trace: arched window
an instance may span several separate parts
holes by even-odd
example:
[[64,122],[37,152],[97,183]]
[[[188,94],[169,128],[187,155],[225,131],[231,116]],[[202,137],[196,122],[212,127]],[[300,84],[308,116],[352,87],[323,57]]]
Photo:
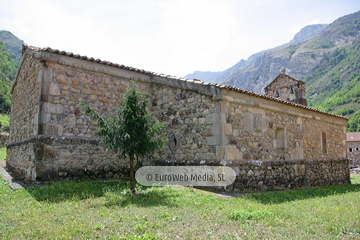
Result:
[[327,148],[326,133],[324,132],[322,132],[322,138],[321,136],[322,140],[322,151],[325,155],[327,152]]
[[274,146],[278,149],[285,149],[286,145],[285,130],[283,127],[277,127],[275,131],[275,142],[276,146]]
[[296,100],[295,99],[295,91],[293,85],[293,83],[290,87],[290,101]]
[[277,89],[275,92],[275,98],[279,98],[280,96],[279,91]]

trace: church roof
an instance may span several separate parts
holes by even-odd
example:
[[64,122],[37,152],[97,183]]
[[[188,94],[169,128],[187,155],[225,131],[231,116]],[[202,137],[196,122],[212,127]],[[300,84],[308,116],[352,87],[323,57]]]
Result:
[[[95,59],[91,57],[83,56],[69,52],[59,50],[50,48],[51,47],[42,48],[31,46],[24,44],[22,51],[23,55],[27,49],[38,52],[48,52],[66,56],[80,59],[96,63],[114,67],[135,72],[144,74],[152,76],[158,76],[168,78],[177,79],[175,80],[190,82],[203,85],[213,86],[217,87],[221,89],[225,89],[236,92],[272,101],[277,102],[296,107],[309,110],[315,112],[321,113],[326,115],[346,119],[347,121],[347,118],[336,114],[330,113],[323,111],[310,107],[283,100],[269,96],[242,89],[228,85],[225,85],[217,83],[210,83],[204,82],[200,80],[194,79],[187,79],[180,77],[170,76],[172,75],[161,74],[132,67],[101,60],[99,59]],[[295,79],[297,81],[301,81],[296,79]],[[282,74],[281,73],[278,77]]]
[[360,132],[349,132],[351,133],[346,133],[346,141],[349,142],[360,142]]
[[305,84],[305,82],[297,79],[293,77],[286,74],[285,70],[281,70],[283,71],[271,82],[263,89],[266,89],[272,85],[273,83],[277,82],[277,81],[280,77],[284,77],[284,76],[289,78],[297,82],[299,82],[303,84]]

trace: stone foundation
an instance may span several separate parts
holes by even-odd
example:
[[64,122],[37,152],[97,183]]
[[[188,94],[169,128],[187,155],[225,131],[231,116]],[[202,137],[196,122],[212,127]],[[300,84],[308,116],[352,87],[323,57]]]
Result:
[[106,145],[100,143],[100,140],[96,138],[87,138],[65,137],[58,138],[50,137],[38,136],[19,142],[13,143],[8,145],[8,151],[13,152],[8,156],[7,166],[15,175],[23,179],[30,180],[58,180],[73,179],[95,177],[112,177],[129,176],[129,172],[128,161],[121,159],[114,153],[106,148]]
[[[220,188],[216,188],[216,190],[222,190],[239,192],[279,190],[307,187],[337,185],[350,184],[349,160],[344,158],[337,159],[298,160],[257,160],[235,161],[201,161],[197,160],[191,161],[174,161],[174,166],[199,166],[203,165],[214,166],[227,166],[233,168],[237,175],[235,182],[228,186]],[[173,165],[173,161],[163,160],[159,160],[155,164],[161,166]]]

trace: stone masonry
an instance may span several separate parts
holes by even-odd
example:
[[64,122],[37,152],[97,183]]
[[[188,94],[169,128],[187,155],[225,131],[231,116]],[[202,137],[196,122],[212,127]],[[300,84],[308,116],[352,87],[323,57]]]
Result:
[[[169,136],[169,145],[177,146],[170,149],[166,147],[154,156],[157,161],[199,161],[206,162],[217,161],[225,165],[229,163],[242,166],[246,169],[256,161],[265,161],[267,167],[273,161],[275,170],[283,161],[284,167],[290,161],[306,159],[307,173],[312,172],[312,160],[326,159],[325,169],[340,163],[343,167],[347,164],[345,145],[346,118],[275,98],[224,85],[206,83],[196,80],[180,79],[60,51],[24,46],[22,59],[12,91],[13,97],[11,116],[10,136],[7,153],[7,166],[23,178],[30,180],[44,180],[98,176],[116,177],[127,173],[128,163],[126,159],[119,160],[115,154],[107,150],[94,135],[96,128],[96,122],[90,121],[78,103],[83,102],[88,104],[104,116],[111,114],[113,109],[119,104],[132,80],[136,80],[136,87],[144,91],[150,99],[148,108],[158,120],[169,123],[163,132],[164,136]],[[349,183],[349,176],[344,167],[333,169],[341,178],[337,181],[324,177],[322,183],[314,181],[314,185],[338,184]],[[144,165],[154,165],[156,161],[146,159],[142,159]],[[239,167],[239,179],[243,173]],[[278,185],[276,179],[273,185]]]
[[[303,187],[320,186],[344,184],[349,184],[348,176],[349,174],[348,159],[328,159],[306,160],[254,160],[232,161],[200,161],[196,160],[190,161],[167,161],[158,160],[155,164],[162,166],[167,166],[171,165],[180,166],[201,166],[205,165],[218,166],[227,166],[233,168],[237,175],[235,182],[225,188],[228,191],[259,191],[280,190]],[[217,187],[218,190],[224,190],[225,187]]]
[[351,133],[346,133],[347,147],[347,156],[349,159],[351,164],[355,165],[356,166],[360,166],[360,132],[349,132]]
[[7,144],[9,139],[9,135],[0,134],[0,148],[6,147]]
[[307,106],[307,101],[305,97],[305,86],[306,86],[305,82],[296,79],[290,76],[286,75],[286,71],[284,68],[282,71],[269,85],[264,88],[265,92],[265,94],[276,98],[279,98],[285,101],[288,101]]

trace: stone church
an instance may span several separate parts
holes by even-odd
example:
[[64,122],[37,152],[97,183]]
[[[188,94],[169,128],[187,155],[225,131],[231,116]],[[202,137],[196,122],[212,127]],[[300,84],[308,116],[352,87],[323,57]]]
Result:
[[283,71],[266,89],[267,96],[225,85],[207,83],[197,80],[177,78],[49,48],[40,48],[24,45],[22,58],[12,90],[12,99],[9,143],[7,147],[7,167],[19,176],[29,181],[38,179],[43,180],[79,178],[84,176],[109,177],[116,177],[128,171],[128,161],[124,159],[119,160],[115,154],[107,149],[94,134],[98,126],[86,116],[79,102],[85,102],[104,116],[112,113],[113,108],[119,104],[132,80],[136,80],[136,87],[145,92],[150,99],[149,109],[158,120],[169,123],[162,134],[169,137],[169,144],[151,160],[143,159],[142,163],[146,165],[168,164],[172,162],[178,165],[222,165],[231,166],[237,174],[237,181],[227,188],[234,191],[253,190],[260,190],[349,183],[348,161],[346,157],[345,129],[347,124],[346,118],[306,106],[304,83],[290,77]]

